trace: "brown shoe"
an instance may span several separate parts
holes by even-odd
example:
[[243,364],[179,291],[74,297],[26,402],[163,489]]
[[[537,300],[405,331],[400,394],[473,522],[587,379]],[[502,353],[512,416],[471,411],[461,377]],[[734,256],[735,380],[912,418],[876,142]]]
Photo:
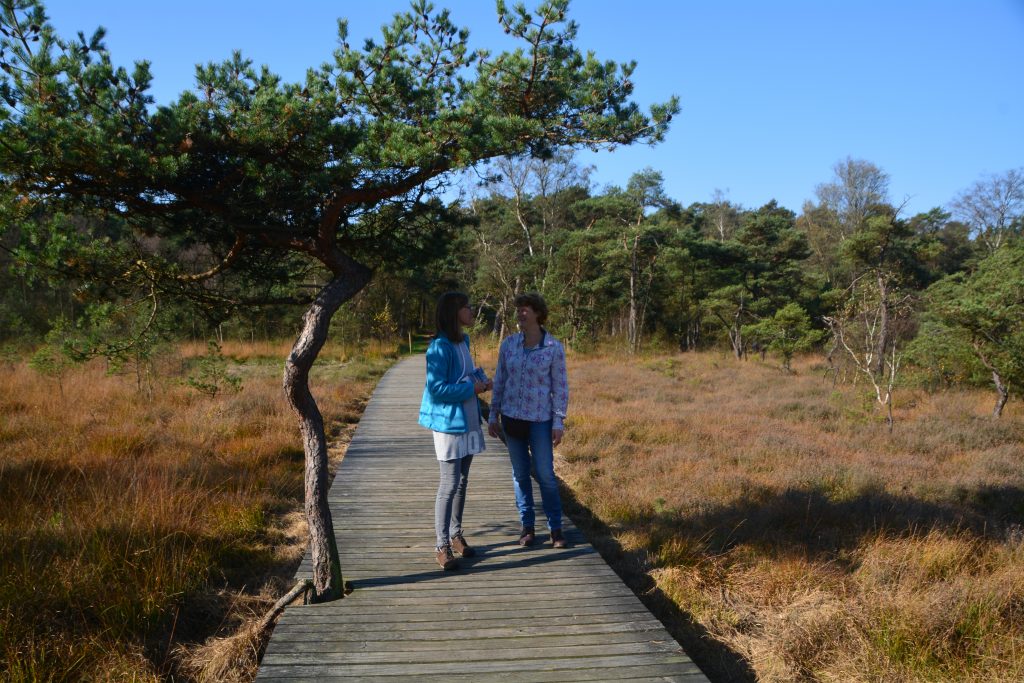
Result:
[[454,570],[459,568],[459,564],[453,553],[450,545],[445,546],[436,550],[436,558],[439,565],[446,571]]
[[535,532],[534,527],[530,526],[531,527],[523,527],[518,542],[520,546],[531,546],[535,541]]
[[567,547],[567,542],[564,537],[561,529],[553,529],[550,533],[550,538],[553,548],[558,549],[563,549]]
[[468,558],[473,557],[476,553],[474,549],[467,544],[463,536],[460,534],[451,538],[451,546],[452,550],[464,558]]

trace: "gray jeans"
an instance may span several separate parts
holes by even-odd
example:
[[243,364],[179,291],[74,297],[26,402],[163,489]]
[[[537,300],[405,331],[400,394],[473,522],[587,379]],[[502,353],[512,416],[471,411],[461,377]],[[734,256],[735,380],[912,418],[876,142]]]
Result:
[[469,455],[459,459],[448,461],[439,461],[440,476],[435,505],[435,529],[438,548],[448,545],[452,536],[462,535],[462,517],[465,501],[468,475],[473,456]]

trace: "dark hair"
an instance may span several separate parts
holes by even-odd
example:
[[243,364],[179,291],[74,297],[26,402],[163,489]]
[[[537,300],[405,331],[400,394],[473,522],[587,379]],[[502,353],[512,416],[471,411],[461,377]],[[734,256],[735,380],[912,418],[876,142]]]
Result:
[[465,293],[453,291],[442,294],[437,303],[436,314],[437,334],[447,338],[454,343],[458,343],[462,341],[458,316],[460,309],[469,304],[469,298]]
[[546,322],[548,315],[548,308],[542,296],[539,293],[533,292],[517,295],[514,301],[514,305],[517,309],[522,306],[529,306],[537,315],[538,324],[542,325]]

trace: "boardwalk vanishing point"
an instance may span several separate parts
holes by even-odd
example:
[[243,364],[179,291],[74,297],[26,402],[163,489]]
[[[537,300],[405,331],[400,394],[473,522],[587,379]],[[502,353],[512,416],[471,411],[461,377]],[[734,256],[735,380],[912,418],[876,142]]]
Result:
[[[668,632],[612,570],[567,518],[564,523],[569,549],[553,550],[543,527],[538,490],[538,544],[525,549],[517,545],[519,525],[507,452],[499,441],[488,438],[486,452],[475,456],[471,469],[464,518],[465,536],[479,554],[461,561],[462,569],[444,573],[434,559],[433,506],[439,472],[430,432],[416,424],[425,373],[423,355],[400,360],[379,382],[338,470],[329,498],[344,576],[356,589],[346,598],[325,604],[289,606],[275,627],[256,679],[261,683],[342,680],[445,682],[470,681],[673,681],[696,683],[707,680]],[[308,552],[296,578],[311,577]]]

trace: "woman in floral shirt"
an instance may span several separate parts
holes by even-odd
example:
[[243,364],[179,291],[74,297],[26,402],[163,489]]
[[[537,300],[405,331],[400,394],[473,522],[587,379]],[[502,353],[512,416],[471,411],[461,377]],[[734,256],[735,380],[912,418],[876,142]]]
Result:
[[537,293],[518,295],[515,302],[520,333],[506,338],[502,343],[494,379],[488,430],[491,436],[498,437],[501,431],[498,422],[500,418],[513,469],[515,497],[522,524],[519,544],[525,546],[535,542],[535,514],[531,475],[532,470],[538,482],[544,511],[553,547],[564,548],[567,544],[562,532],[562,509],[553,466],[553,448],[562,441],[568,398],[568,389],[564,348],[543,327],[549,312],[543,298]]

